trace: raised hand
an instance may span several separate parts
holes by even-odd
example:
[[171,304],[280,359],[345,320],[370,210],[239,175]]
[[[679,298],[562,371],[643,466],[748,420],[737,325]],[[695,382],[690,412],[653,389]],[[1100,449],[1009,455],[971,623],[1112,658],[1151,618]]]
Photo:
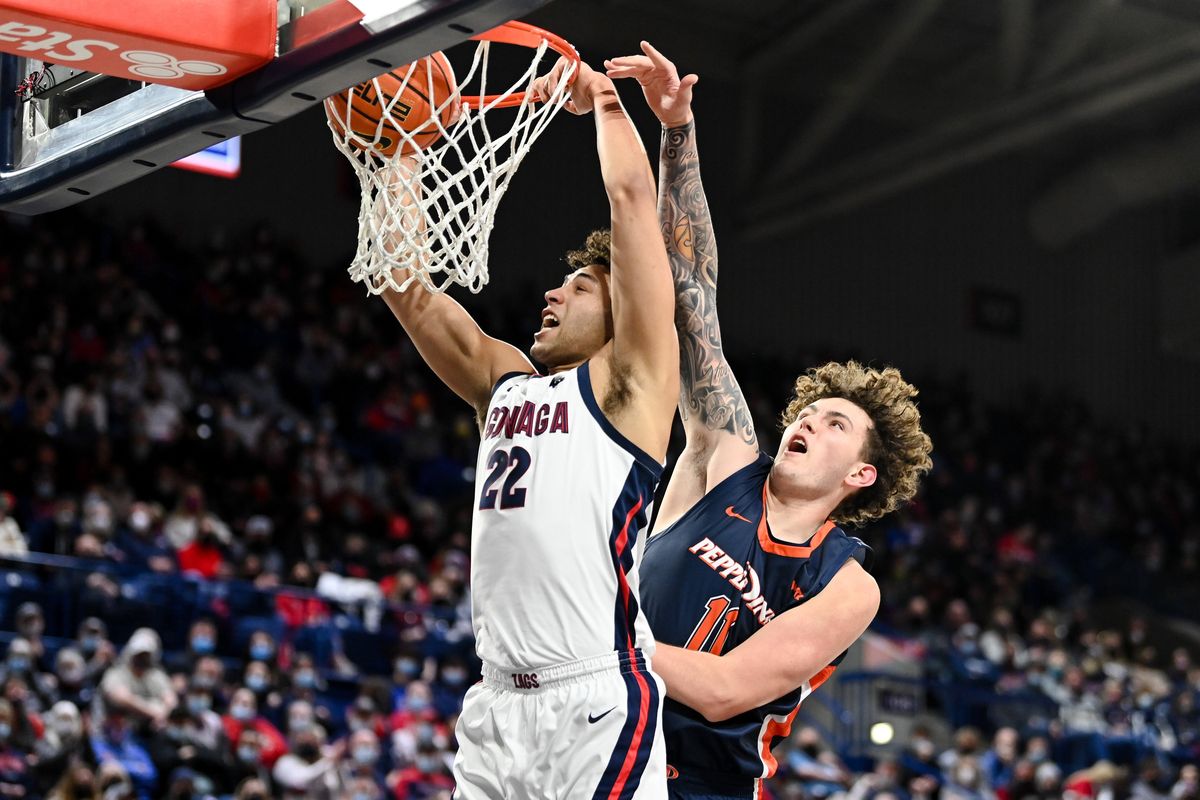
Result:
[[680,79],[676,66],[646,41],[642,41],[640,45],[644,55],[623,56],[603,61],[607,76],[614,79],[633,78],[637,80],[642,89],[648,104],[664,126],[673,128],[686,124],[692,119],[691,107],[692,87],[700,80],[696,74],[689,74]]
[[[605,76],[597,72],[581,60],[578,64],[578,70],[568,90],[570,96],[564,108],[572,113],[582,115],[592,111],[596,93],[611,85],[611,81]],[[532,84],[530,90],[536,100],[543,102],[548,100],[561,79],[563,72],[571,65],[571,60],[561,57],[547,75],[537,78]]]

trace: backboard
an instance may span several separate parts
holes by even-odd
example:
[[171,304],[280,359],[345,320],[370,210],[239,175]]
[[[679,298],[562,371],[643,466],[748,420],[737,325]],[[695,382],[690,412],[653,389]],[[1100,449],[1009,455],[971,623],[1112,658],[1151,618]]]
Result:
[[199,91],[82,71],[33,58],[0,53],[0,210],[34,215],[62,208],[123,184],[220,141],[253,132],[298,114],[331,94],[533,11],[549,0],[279,0],[276,57],[259,68],[217,88]]

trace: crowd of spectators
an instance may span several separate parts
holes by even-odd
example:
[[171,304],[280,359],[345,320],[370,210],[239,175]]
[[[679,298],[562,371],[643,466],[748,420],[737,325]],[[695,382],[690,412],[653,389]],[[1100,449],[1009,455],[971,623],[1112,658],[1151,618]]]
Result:
[[[363,297],[338,268],[317,269],[261,228],[186,251],[149,223],[117,229],[71,212],[33,219],[0,216],[0,553],[0,579],[16,588],[0,601],[5,659],[0,668],[0,796],[73,798],[230,797],[419,798],[449,796],[454,720],[466,687],[477,675],[468,614],[469,527],[477,431],[472,413],[432,377],[383,304]],[[1104,587],[1188,585],[1200,571],[1199,462],[1195,448],[1167,444],[1137,429],[1103,430],[1080,403],[1033,395],[1005,410],[990,409],[956,381],[918,379],[937,463],[916,505],[867,531],[884,597],[879,631],[907,640],[928,666],[930,707],[958,730],[948,751],[925,732],[867,772],[853,773],[815,728],[801,728],[788,743],[773,790],[780,797],[924,798],[1195,797],[1200,740],[1200,671],[1187,646],[1155,647],[1153,612],[1133,617],[1099,613]],[[736,364],[763,433],[771,431],[796,366],[802,360]],[[523,322],[487,304],[478,307],[490,332],[525,342]],[[962,687],[984,691],[984,702],[959,702]]]

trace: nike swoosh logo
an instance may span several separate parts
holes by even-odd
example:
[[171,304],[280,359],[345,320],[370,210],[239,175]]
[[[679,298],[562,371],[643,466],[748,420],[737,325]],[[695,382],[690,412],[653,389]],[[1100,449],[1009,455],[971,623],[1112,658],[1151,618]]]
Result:
[[589,724],[593,724],[597,722],[606,716],[610,713],[615,710],[616,706],[615,706],[598,715],[594,716],[589,713],[588,720]]
[[750,520],[736,512],[731,504],[725,509],[725,513],[732,518],[736,518],[745,522],[752,524]]

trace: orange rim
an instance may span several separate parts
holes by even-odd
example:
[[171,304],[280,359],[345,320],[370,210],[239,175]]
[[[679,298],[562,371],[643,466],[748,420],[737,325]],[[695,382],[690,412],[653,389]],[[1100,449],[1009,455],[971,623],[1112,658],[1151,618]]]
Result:
[[[538,48],[542,40],[546,40],[549,48],[578,64],[581,59],[574,47],[564,39],[556,34],[521,21],[511,21],[470,38],[476,41],[488,41],[526,47],[533,49]],[[519,106],[526,101],[527,92],[522,91],[506,95],[497,94],[487,95],[465,95],[461,98],[465,104],[475,109],[494,103],[499,108]],[[577,71],[569,79],[573,84]]]

